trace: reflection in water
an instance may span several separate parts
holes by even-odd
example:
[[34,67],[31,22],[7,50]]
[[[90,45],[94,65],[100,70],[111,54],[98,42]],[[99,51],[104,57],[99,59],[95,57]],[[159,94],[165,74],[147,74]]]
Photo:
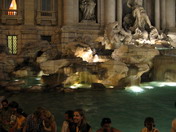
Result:
[[9,97],[10,101],[14,100],[20,103],[21,105],[27,113],[33,112],[35,108],[39,106],[43,106],[47,108],[52,111],[56,118],[58,126],[59,132],[64,116],[64,112],[69,109],[83,108],[86,112],[87,117],[89,122],[92,126],[93,130],[94,131],[100,127],[100,122],[103,117],[110,117],[112,120],[112,125],[117,128],[124,132],[135,132],[140,131],[143,126],[143,122],[146,116],[152,116],[155,118],[156,126],[161,132],[165,132],[170,131],[171,121],[176,115],[176,110],[174,106],[176,89],[175,87],[175,83],[170,84],[164,83],[153,82],[149,84],[147,83],[141,85],[140,88],[144,91],[137,94],[127,89],[126,90],[106,89],[79,89],[75,92],[71,93],[59,93],[55,92],[45,93],[46,92],[40,93],[16,93]]
[[129,87],[128,87],[125,89],[131,91],[135,93],[140,93],[144,91],[141,87],[137,86],[131,86]]

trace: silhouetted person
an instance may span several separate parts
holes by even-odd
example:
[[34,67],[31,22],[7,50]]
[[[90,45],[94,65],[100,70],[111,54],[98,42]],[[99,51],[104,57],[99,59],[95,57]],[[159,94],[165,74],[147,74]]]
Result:
[[7,99],[5,99],[1,101],[2,109],[1,107],[0,116],[0,132],[8,132],[9,126],[8,128],[9,124],[8,126],[9,122],[8,119],[10,118],[10,114],[8,106],[9,104]]
[[8,108],[8,104],[9,104],[7,99],[3,99],[1,102],[2,107],[2,111],[3,109],[7,110]]
[[154,118],[150,117],[146,117],[144,121],[144,125],[145,127],[140,131],[143,132],[159,132],[159,130],[155,128]]
[[[176,119],[172,120],[171,128],[171,132],[176,132]],[[176,101],[174,104],[175,108],[176,106]]]
[[65,117],[65,121],[63,122],[61,132],[69,132],[70,131],[69,127],[72,127],[73,124],[74,126],[73,121],[73,111],[71,110],[67,110],[69,111],[66,111],[64,115]]
[[44,108],[40,107],[38,107],[32,114],[28,115],[23,129],[23,132],[41,132],[42,130],[42,122],[41,115],[43,110],[46,110]]
[[57,132],[57,127],[55,119],[53,114],[48,110],[45,109],[41,111],[41,115],[40,118],[42,121],[42,125],[41,132]]
[[25,118],[24,113],[22,109],[20,108],[18,108],[17,111],[17,118],[16,122],[13,127],[13,130],[16,132],[22,132],[26,119],[26,116]]
[[96,131],[97,132],[121,132],[121,131],[117,129],[112,127],[111,124],[111,119],[109,118],[103,118],[100,125],[101,125],[101,128]]

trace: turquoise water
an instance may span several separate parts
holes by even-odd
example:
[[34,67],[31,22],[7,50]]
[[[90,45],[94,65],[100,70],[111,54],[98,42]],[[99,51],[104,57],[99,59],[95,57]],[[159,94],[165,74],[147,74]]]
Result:
[[[61,125],[64,118],[64,112],[69,109],[83,108],[86,112],[87,119],[95,132],[100,126],[100,122],[103,117],[110,117],[112,120],[112,126],[113,126],[119,129],[123,132],[139,132],[143,128],[143,124],[145,117],[150,116],[154,117],[156,126],[161,132],[166,132],[170,131],[171,123],[172,119],[176,116],[176,109],[174,105],[176,98],[176,85],[168,86],[170,85],[159,85],[155,83],[151,83],[149,84],[145,84],[142,89],[137,89],[139,92],[135,92],[131,89],[122,90],[112,89],[79,89],[72,93],[45,92],[39,93],[15,93],[7,98],[11,101],[13,100],[18,102],[24,110],[28,113],[30,113],[34,111],[36,107],[41,106],[48,108],[55,116],[57,123],[59,132]],[[143,88],[146,86],[154,86],[154,89],[149,89]],[[3,94],[10,94],[8,93],[0,93]]]

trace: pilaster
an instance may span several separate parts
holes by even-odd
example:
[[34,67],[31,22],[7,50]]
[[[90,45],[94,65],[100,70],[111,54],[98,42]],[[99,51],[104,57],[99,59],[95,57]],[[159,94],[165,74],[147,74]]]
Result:
[[161,26],[162,30],[166,28],[166,0],[161,0]]
[[105,13],[104,11],[105,18],[104,16],[105,22],[105,26],[107,24],[115,21],[115,8],[116,4],[115,6],[115,0],[104,0],[105,5],[104,3]]
[[34,22],[35,18],[34,20],[35,8],[34,10],[35,5],[34,4],[35,0],[25,0],[24,2],[24,6],[27,8],[24,8],[24,16],[28,16],[26,17],[24,17],[24,24],[27,25],[34,25]]
[[74,7],[74,3],[75,5],[74,0],[63,0],[63,22],[64,26],[67,25],[73,25],[74,21],[74,9],[75,11]]
[[167,9],[166,14],[166,25],[168,29],[174,29],[175,27],[175,0],[167,0],[166,3],[166,11]]
[[155,0],[155,26],[159,31],[160,29],[160,0]]
[[122,6],[122,0],[117,0],[117,20],[120,26],[121,25],[122,27],[122,9],[123,11]]

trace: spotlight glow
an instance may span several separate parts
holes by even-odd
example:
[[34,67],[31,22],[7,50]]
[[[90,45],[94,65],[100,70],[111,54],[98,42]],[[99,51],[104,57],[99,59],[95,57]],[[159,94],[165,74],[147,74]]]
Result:
[[168,86],[176,86],[176,82],[163,82],[163,85]]
[[37,78],[39,77],[35,78],[35,80],[39,80],[37,81],[41,80],[41,78]]
[[149,89],[153,89],[155,87],[151,86],[143,86],[143,88]]
[[113,89],[115,87],[110,85],[105,85],[106,89],[107,88]]
[[80,84],[76,83],[70,86],[67,86],[72,89],[83,88],[90,88],[92,86],[88,84]]
[[44,75],[47,76],[49,76],[49,74],[46,74],[42,71],[40,71],[37,76],[38,77],[40,77]]
[[149,85],[160,87],[171,86],[176,86],[176,82],[151,82]]
[[139,93],[144,92],[144,89],[140,88],[142,87],[136,86],[129,86],[131,87],[127,87],[124,89],[131,91],[135,93]]
[[114,88],[114,86],[110,86],[107,88]]

